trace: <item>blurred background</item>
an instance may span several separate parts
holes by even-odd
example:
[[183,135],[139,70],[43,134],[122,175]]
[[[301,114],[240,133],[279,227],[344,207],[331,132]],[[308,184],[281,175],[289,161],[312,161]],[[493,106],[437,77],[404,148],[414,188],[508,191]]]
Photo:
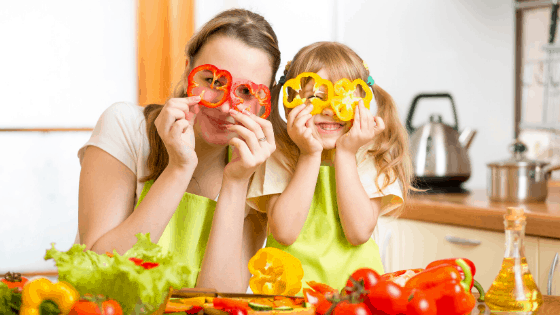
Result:
[[[353,48],[368,64],[375,82],[394,97],[404,124],[412,100],[420,93],[449,92],[456,104],[459,128],[470,127],[478,131],[469,150],[472,174],[464,186],[467,190],[486,188],[486,163],[509,157],[507,148],[516,136],[525,137],[533,157],[552,160],[560,148],[558,132],[560,109],[544,129],[543,114],[548,105],[537,97],[544,92],[535,77],[545,55],[541,47],[547,40],[551,1],[473,0],[377,1],[355,0],[289,0],[277,1],[237,0],[183,1],[179,0],[75,1],[49,1],[30,0],[22,2],[5,2],[0,13],[0,34],[4,44],[0,52],[0,87],[3,97],[0,121],[0,272],[54,270],[53,261],[44,261],[45,250],[54,242],[59,250],[67,250],[73,243],[77,232],[79,165],[77,151],[88,139],[101,113],[114,102],[124,101],[141,104],[164,103],[184,70],[185,58],[184,48],[189,37],[207,21],[222,10],[239,7],[252,10],[264,16],[276,30],[282,54],[281,70],[301,47],[317,41],[339,41]],[[412,122],[416,127],[425,124],[433,113],[441,114],[445,123],[453,124],[453,114],[448,100],[434,100],[419,103]]]

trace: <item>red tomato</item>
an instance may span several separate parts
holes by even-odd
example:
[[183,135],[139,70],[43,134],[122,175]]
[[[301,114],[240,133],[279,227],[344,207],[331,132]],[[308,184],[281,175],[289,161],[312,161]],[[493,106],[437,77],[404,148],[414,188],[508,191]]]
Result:
[[246,315],[248,314],[247,310],[242,308],[235,307],[233,308],[228,308],[222,309],[227,312],[231,315]]
[[353,304],[347,301],[343,301],[338,304],[337,305],[334,310],[333,315],[370,315],[372,314],[367,306],[363,303]]
[[[350,278],[352,278],[357,281],[364,280],[364,289],[369,290],[377,284],[380,280],[380,276],[377,272],[372,269],[368,268],[362,268],[357,270],[352,274],[347,282],[346,286],[351,288],[354,286]],[[348,294],[350,293],[347,289],[346,292]]]
[[389,281],[380,281],[376,286],[372,287],[364,302],[370,309],[373,314],[375,314],[379,311],[383,312],[388,315],[405,314],[408,301],[408,296],[399,285]]
[[407,315],[436,315],[437,311],[436,304],[434,300],[426,295],[423,291],[419,290],[415,290],[413,294],[414,294],[413,298],[409,302],[407,306]]
[[112,300],[107,300],[102,302],[102,310],[97,303],[86,300],[80,300],[74,304],[68,315],[121,315],[123,314],[121,306],[116,301]]
[[332,303],[326,299],[320,299],[316,305],[315,306],[316,314],[321,315],[322,315],[326,314],[329,309],[332,305]]

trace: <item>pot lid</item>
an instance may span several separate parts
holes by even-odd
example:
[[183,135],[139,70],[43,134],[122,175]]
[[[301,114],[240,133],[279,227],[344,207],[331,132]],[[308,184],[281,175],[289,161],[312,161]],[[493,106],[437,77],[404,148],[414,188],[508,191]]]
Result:
[[528,167],[543,167],[549,164],[548,162],[538,161],[532,160],[526,157],[525,156],[527,149],[526,145],[522,141],[517,140],[509,146],[509,151],[512,152],[512,156],[508,159],[500,161],[492,162],[487,164],[488,166],[509,167]]

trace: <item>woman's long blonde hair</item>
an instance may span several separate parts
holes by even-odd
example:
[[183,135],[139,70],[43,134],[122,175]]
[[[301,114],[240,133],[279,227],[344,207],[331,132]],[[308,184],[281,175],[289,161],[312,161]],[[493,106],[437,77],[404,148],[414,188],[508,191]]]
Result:
[[[375,182],[379,190],[383,189],[398,179],[401,185],[404,203],[406,203],[413,176],[413,172],[410,157],[407,132],[400,120],[396,106],[391,96],[375,83],[372,88],[378,110],[377,115],[381,117],[385,123],[386,129],[369,144],[357,152],[373,155],[378,173]],[[334,82],[342,78],[347,78],[351,80],[361,79],[367,82],[369,71],[365,68],[363,60],[351,49],[344,44],[333,42],[317,42],[301,49],[284,71],[285,80],[291,79],[304,72],[317,72],[324,68],[329,75],[330,80]],[[291,166],[295,168],[300,152],[297,146],[288,135],[286,122],[280,117],[279,106],[283,106],[280,95],[283,86],[277,85],[271,90],[272,102],[272,110],[269,118],[272,123],[278,149],[289,158]],[[380,174],[386,174],[384,181],[379,188],[378,179]],[[404,204],[394,214],[400,215],[404,209]]]
[[[189,62],[184,72],[181,80],[174,91],[174,97],[178,98],[187,96],[184,83],[194,64],[196,56],[205,44],[212,38],[222,36],[239,40],[250,47],[259,49],[268,54],[272,71],[271,88],[275,81],[275,76],[280,64],[280,53],[276,34],[268,22],[260,15],[244,9],[231,9],[221,13],[208,22],[191,38],[186,46],[185,52]],[[144,110],[148,138],[150,146],[150,152],[147,161],[149,175],[143,177],[140,181],[156,180],[168,165],[169,157],[164,144],[156,129],[154,122],[164,106],[156,104],[150,104]]]

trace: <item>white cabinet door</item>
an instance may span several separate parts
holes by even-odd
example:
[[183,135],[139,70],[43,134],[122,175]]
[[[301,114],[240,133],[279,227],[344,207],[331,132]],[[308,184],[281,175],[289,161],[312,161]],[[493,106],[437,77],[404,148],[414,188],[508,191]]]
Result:
[[560,253],[560,240],[541,237],[539,240],[539,272],[537,277],[535,273],[535,278],[539,278],[539,288],[542,294],[549,294],[548,289],[549,275],[551,278],[551,295],[560,295],[560,257],[556,262],[555,266],[553,268],[553,263],[555,255]]
[[[500,269],[505,249],[505,234],[503,233],[425,222],[403,219],[398,219],[391,223],[392,231],[390,247],[386,252],[391,256],[387,260],[388,264],[387,269],[393,271],[414,268],[423,268],[434,260],[457,257],[464,257],[473,261],[477,269],[475,279],[487,290],[497,275]],[[538,251],[539,245],[537,237],[525,237],[525,252],[531,272],[535,275],[539,274],[538,263]]]

